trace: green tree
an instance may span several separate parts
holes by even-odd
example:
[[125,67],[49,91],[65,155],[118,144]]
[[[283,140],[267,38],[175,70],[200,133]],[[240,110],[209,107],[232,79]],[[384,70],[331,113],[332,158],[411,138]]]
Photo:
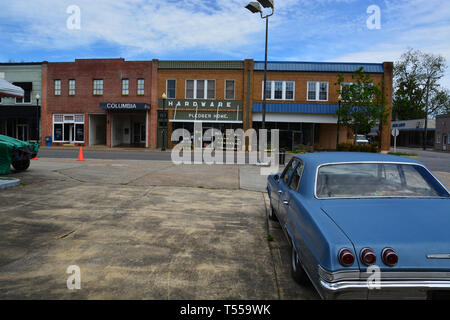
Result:
[[341,105],[337,112],[339,124],[350,127],[353,131],[356,139],[356,134],[360,133],[365,134],[369,133],[371,129],[381,122],[385,123],[388,118],[389,112],[382,107],[385,105],[385,99],[382,88],[383,86],[382,82],[374,84],[369,74],[365,73],[363,67],[353,73],[351,82],[345,82],[343,74],[338,74],[337,78],[338,92],[341,97]]
[[402,55],[401,60],[396,63],[394,69],[394,84],[393,107],[393,120],[406,120],[424,118],[425,116],[424,95],[424,91],[421,85],[422,70],[421,63],[421,52],[410,49]]
[[449,90],[444,88],[444,89],[433,91],[432,96],[430,100],[430,114],[434,117],[441,114],[446,114],[450,113],[450,92]]
[[440,55],[427,54],[417,50],[410,49],[402,55],[400,60],[395,64],[394,73],[394,80],[395,86],[393,102],[393,118],[403,120],[423,118],[425,121],[423,148],[426,149],[426,141],[429,116],[445,111],[445,102],[444,107],[440,107],[436,104],[443,103],[448,95],[445,90],[441,90],[439,82],[445,74],[445,70],[447,66],[444,58]]

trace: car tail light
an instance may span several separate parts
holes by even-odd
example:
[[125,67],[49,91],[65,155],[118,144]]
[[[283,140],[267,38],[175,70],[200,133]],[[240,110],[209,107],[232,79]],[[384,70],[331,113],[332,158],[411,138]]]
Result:
[[382,259],[384,263],[388,266],[392,267],[396,265],[398,262],[398,256],[394,249],[390,248],[385,248],[382,253]]
[[361,250],[360,258],[362,263],[367,266],[370,266],[375,264],[376,262],[376,256],[372,249],[368,248],[365,248]]
[[345,249],[341,249],[338,255],[338,258],[341,265],[345,267],[349,267],[349,266],[353,265],[355,258],[351,250],[349,249],[343,248]]

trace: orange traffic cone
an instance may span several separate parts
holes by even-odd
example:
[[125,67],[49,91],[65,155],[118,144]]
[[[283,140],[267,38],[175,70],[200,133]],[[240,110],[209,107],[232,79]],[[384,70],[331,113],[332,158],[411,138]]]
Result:
[[83,153],[82,148],[83,147],[80,147],[78,159],[77,161],[84,161]]

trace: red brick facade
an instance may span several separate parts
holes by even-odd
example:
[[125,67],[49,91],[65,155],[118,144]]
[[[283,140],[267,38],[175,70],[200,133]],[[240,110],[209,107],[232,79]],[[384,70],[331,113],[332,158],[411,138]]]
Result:
[[[80,145],[89,145],[90,137],[90,117],[96,115],[106,115],[106,145],[111,147],[111,115],[116,114],[119,118],[122,113],[132,116],[134,112],[143,119],[146,129],[146,147],[156,147],[156,141],[155,131],[151,128],[156,125],[156,111],[157,99],[156,92],[157,66],[151,61],[126,61],[122,59],[76,59],[75,62],[52,63],[44,62],[42,73],[42,88],[43,92],[42,105],[42,116],[43,136],[54,136],[53,127],[53,114],[84,114],[84,142]],[[129,103],[145,103],[151,106],[150,111],[135,111],[108,111],[100,109],[100,103],[106,102]],[[95,95],[93,88],[94,79],[103,79],[103,94]],[[129,79],[129,94],[122,94],[122,79]],[[144,79],[144,93],[138,96],[137,85],[138,79]],[[69,80],[75,80],[75,94],[69,96]],[[61,87],[59,95],[55,94],[55,80],[60,81]]]
[[[263,72],[254,68],[256,63],[251,59],[240,61],[159,61],[155,59],[151,61],[126,61],[122,59],[76,59],[75,62],[49,63],[44,61],[42,68],[42,137],[51,136],[55,139],[56,132],[53,115],[61,116],[84,115],[83,141],[69,141],[78,145],[94,145],[98,139],[103,140],[101,144],[111,147],[136,143],[136,132],[140,131],[138,144],[152,149],[161,146],[161,129],[157,117],[157,112],[161,107],[161,95],[167,91],[167,80],[176,80],[176,96],[174,100],[195,100],[186,96],[186,80],[210,79],[215,81],[214,101],[225,100],[225,82],[231,80],[235,81],[234,98],[240,105],[236,111],[242,112],[239,125],[245,130],[260,125],[260,113],[254,112],[254,104],[262,104],[262,92]],[[268,81],[289,82],[294,83],[293,99],[268,99],[267,103],[286,104],[337,105],[337,72],[285,71],[269,71],[267,75]],[[286,122],[311,124],[315,123],[318,136],[314,139],[315,126],[311,127],[312,141],[324,149],[336,149],[337,128],[335,114],[330,113],[325,116],[305,113],[289,114],[280,112],[272,116],[272,123],[280,122],[281,128]],[[392,99],[393,63],[385,62],[382,67],[384,72],[370,74],[375,83],[382,82],[387,103],[385,107],[391,114]],[[329,83],[327,100],[316,102],[307,99],[307,85],[309,81]],[[105,111],[100,108],[100,104],[108,102],[146,104],[150,106],[150,111],[125,110]],[[381,128],[381,151],[388,151],[390,147],[390,116],[388,122]],[[174,108],[169,108],[168,138],[170,148],[170,134],[175,124]],[[339,142],[351,141],[353,136],[351,131],[341,127]],[[103,93],[99,95],[94,94],[94,82],[97,78],[103,80]],[[79,137],[77,127],[64,124],[63,135],[70,130],[72,135]],[[138,79],[144,79],[144,94],[138,95]],[[122,92],[122,79],[128,79],[128,95]],[[69,95],[69,80],[75,80],[75,94]],[[60,93],[55,95],[55,79],[60,83]],[[345,73],[345,80],[350,82],[352,73]],[[58,145],[68,142],[59,140],[54,145]],[[308,130],[306,126],[293,130]],[[190,108],[180,108],[179,113]],[[206,113],[217,109],[205,109]],[[281,116],[288,119],[278,120]],[[137,121],[141,127],[135,127]],[[63,140],[69,140],[65,135]]]

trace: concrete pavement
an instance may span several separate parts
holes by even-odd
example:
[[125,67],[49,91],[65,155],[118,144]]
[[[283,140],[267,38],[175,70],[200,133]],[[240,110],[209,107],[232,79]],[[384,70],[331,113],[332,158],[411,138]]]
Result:
[[[249,175],[246,166],[203,166],[177,167],[168,162],[136,161],[112,161],[94,160],[83,162],[68,160],[41,158],[33,163],[27,172],[10,174],[24,181],[23,186],[1,191],[0,230],[0,299],[314,299],[318,297],[311,287],[301,287],[293,282],[288,271],[289,255],[284,249],[285,239],[268,229],[265,193],[240,189],[240,179]],[[68,290],[66,284],[69,275],[66,271],[72,264],[81,268],[81,290]],[[274,233],[275,242],[267,242],[267,232]],[[253,184],[257,185],[266,179],[253,179]]]

